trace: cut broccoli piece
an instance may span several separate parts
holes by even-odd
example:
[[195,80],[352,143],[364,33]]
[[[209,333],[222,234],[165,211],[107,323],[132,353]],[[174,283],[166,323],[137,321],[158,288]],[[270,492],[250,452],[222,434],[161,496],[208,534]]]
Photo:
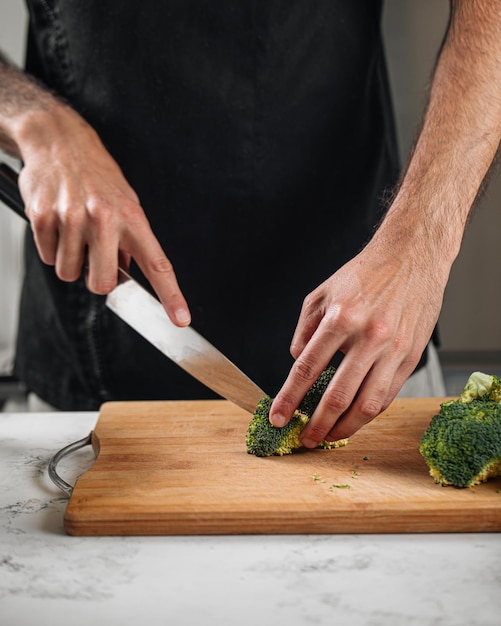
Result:
[[469,379],[459,398],[442,403],[439,414],[435,415],[421,438],[419,449],[428,465],[431,475],[437,484],[461,487],[471,487],[501,474],[501,408],[500,379],[476,371]]
[[322,372],[317,380],[306,394],[298,407],[298,411],[307,416],[311,417],[322,397],[335,373],[336,368],[332,367],[328,367]]
[[266,395],[259,402],[249,425],[246,438],[247,452],[254,455],[262,457],[274,455],[283,455],[292,453],[292,450],[301,447],[300,434],[307,422],[308,418],[296,411],[287,425],[281,428],[274,427],[269,420],[269,413],[273,399]]
[[[269,420],[269,413],[273,399],[268,396],[263,397],[258,404],[249,425],[246,437],[247,453],[262,457],[291,454],[293,450],[302,447],[300,435],[319,402],[321,397],[334,373],[334,368],[328,368],[321,375],[317,381],[306,395],[300,406],[286,426],[279,428],[273,426]],[[334,442],[324,441],[318,446],[327,449],[340,447],[348,444],[348,438]]]

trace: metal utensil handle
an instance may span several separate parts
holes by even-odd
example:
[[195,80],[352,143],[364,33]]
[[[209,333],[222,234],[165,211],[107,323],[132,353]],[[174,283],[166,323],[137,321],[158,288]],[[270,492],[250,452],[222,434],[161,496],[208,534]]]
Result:
[[[16,172],[4,163],[0,163],[0,200],[21,217],[28,222],[28,219],[24,211],[24,203],[20,194],[18,186],[18,176]],[[70,444],[55,454],[49,462],[48,471],[49,476],[54,484],[60,488],[66,494],[70,497],[74,488],[61,478],[57,472],[57,466],[60,460],[71,453],[91,444],[92,438],[92,432],[87,436],[80,440]]]
[[92,445],[92,430],[89,435],[82,439],[68,445],[56,453],[50,460],[48,468],[48,473],[53,483],[61,489],[66,495],[71,496],[74,487],[62,479],[57,472],[57,465],[64,457],[88,445]]

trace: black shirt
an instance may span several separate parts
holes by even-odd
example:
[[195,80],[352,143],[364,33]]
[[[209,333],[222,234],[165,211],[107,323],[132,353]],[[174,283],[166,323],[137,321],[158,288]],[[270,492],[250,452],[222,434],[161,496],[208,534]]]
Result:
[[[380,28],[381,1],[373,0],[319,0],[315,2],[276,0],[130,2],[107,0],[89,0],[84,3],[29,0],[30,28],[27,68],[68,101],[94,127],[136,191],[156,235],[172,263],[192,313],[193,325],[272,396],[278,391],[293,363],[288,350],[304,297],[362,248],[384,211],[384,193],[396,182],[398,159]],[[104,298],[87,293],[83,282],[64,284],[39,260],[28,231],[16,370],[30,389],[60,409],[95,409],[106,399],[209,398],[212,394],[155,350],[104,307]]]

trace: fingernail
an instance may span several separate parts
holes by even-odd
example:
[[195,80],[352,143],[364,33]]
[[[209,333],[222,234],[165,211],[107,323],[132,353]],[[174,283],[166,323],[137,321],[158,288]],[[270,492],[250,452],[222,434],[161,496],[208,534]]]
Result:
[[178,323],[182,325],[186,325],[190,323],[190,316],[189,312],[185,309],[180,308],[175,312],[175,316]]
[[270,418],[271,423],[276,427],[283,427],[286,423],[286,417],[279,413],[274,413]]

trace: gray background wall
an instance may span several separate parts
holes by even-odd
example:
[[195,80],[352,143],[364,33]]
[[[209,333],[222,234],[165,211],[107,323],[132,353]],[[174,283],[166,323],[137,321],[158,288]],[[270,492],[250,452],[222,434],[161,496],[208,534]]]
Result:
[[[446,359],[459,355],[461,359],[475,360],[488,355],[492,359],[501,361],[501,326],[498,322],[498,297],[497,280],[501,267],[501,247],[498,242],[501,229],[501,177],[496,173],[492,178],[487,192],[482,199],[468,228],[460,255],[453,268],[440,320],[442,344],[442,357]],[[384,15],[384,28],[402,155],[407,153],[423,108],[428,81],[448,19],[449,4],[447,0],[387,0]],[[6,210],[0,210],[0,371],[9,370],[16,327],[17,305],[22,267],[20,251],[21,222]],[[25,31],[25,12],[22,0],[0,0],[0,46],[17,63],[22,63]],[[478,367],[474,361],[471,367]]]
[[[12,364],[13,352],[13,345],[17,324],[17,306],[19,295],[19,289],[22,272],[21,245],[21,238],[23,227],[22,221],[4,207],[0,206],[0,374],[9,373]],[[14,62],[22,64],[26,26],[26,17],[23,0],[0,0],[0,47]],[[2,160],[6,160],[10,165],[17,165],[14,161],[7,159],[2,154]]]

